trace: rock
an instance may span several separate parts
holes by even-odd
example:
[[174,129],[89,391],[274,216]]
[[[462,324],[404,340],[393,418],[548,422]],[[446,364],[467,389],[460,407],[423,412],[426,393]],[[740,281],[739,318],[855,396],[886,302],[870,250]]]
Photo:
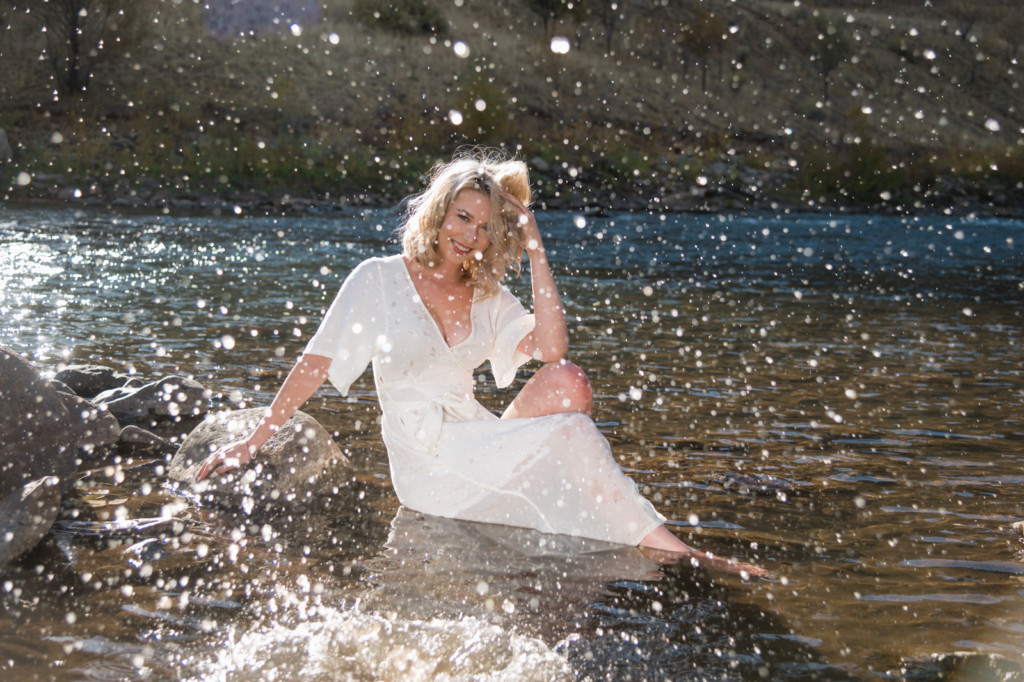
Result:
[[70,365],[57,372],[54,379],[67,385],[73,393],[85,398],[91,398],[105,391],[124,386],[129,379],[129,375],[109,367],[97,365]]
[[708,483],[720,485],[724,490],[738,493],[742,495],[769,496],[784,499],[799,494],[795,483],[789,480],[770,475],[763,474],[751,475],[732,472],[715,472],[708,477]]
[[103,405],[120,421],[130,421],[152,416],[161,417],[200,416],[209,412],[209,393],[199,382],[183,377],[171,376],[158,381],[139,386],[133,385],[131,380],[123,387],[102,392],[92,400]]
[[58,514],[62,499],[59,479],[51,476],[33,481],[12,492],[0,501],[0,572],[10,562],[35,546],[50,530]]
[[13,150],[9,142],[7,133],[4,129],[0,129],[0,166],[12,160],[13,158]]
[[117,419],[105,409],[92,403],[73,393],[58,391],[63,400],[77,437],[78,452],[83,459],[89,459],[107,453],[115,448],[120,438],[121,428]]
[[121,431],[118,446],[119,451],[136,454],[140,451],[145,451],[154,456],[161,456],[175,452],[177,448],[167,440],[149,431],[133,425],[127,425]]
[[211,415],[187,436],[170,464],[168,477],[200,493],[202,500],[229,506],[241,505],[246,514],[255,507],[284,506],[311,500],[321,495],[330,495],[351,482],[351,464],[320,424],[312,417],[300,411],[284,424],[281,429],[268,440],[251,461],[242,467],[198,483],[194,483],[194,477],[203,461],[220,447],[240,439],[250,432],[265,412],[261,407]]
[[0,500],[28,484],[50,476],[58,478],[62,492],[66,493],[71,490],[77,468],[76,461],[79,436],[61,396],[28,362],[9,350],[0,348],[0,431]]
[[935,654],[923,659],[904,659],[898,672],[894,671],[897,679],[908,681],[965,680],[1020,680],[1024,674],[1024,666],[998,654],[970,652],[956,652],[952,653]]

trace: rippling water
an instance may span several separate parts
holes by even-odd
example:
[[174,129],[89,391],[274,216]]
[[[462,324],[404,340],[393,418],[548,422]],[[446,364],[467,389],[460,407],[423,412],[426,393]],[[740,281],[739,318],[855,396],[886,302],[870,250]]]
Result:
[[[360,474],[356,492],[286,519],[240,519],[194,506],[160,486],[159,463],[125,460],[87,474],[49,541],[3,577],[0,664],[28,678],[116,679],[146,670],[151,676],[223,679],[648,679],[809,677],[879,679],[922,667],[930,655],[972,651],[1024,665],[1024,552],[1011,523],[1020,519],[1024,465],[1024,222],[985,218],[794,215],[579,215],[541,214],[570,315],[574,359],[589,371],[597,396],[595,417],[623,465],[686,540],[717,553],[743,557],[772,569],[777,579],[753,584],[652,561],[637,550],[420,516],[401,509],[391,492],[369,375],[346,400],[325,388],[307,407],[351,454]],[[216,407],[266,404],[317,324],[340,279],[362,258],[395,251],[391,211],[290,218],[198,217],[8,208],[0,217],[0,343],[28,356],[45,371],[68,361],[124,366],[147,378],[190,373],[214,391]],[[93,536],[86,522],[155,517],[166,518],[152,529]],[[497,408],[511,398],[481,377],[482,400]],[[526,279],[511,285],[526,295]]]

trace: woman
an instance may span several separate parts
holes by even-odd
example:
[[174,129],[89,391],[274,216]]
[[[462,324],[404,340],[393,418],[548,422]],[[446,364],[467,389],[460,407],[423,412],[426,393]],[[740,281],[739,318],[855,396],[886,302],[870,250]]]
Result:
[[[590,418],[592,394],[585,373],[566,359],[568,336],[564,312],[530,203],[529,176],[524,162],[476,153],[433,168],[427,190],[412,199],[402,231],[403,254],[363,261],[346,279],[324,319],[259,424],[247,438],[210,455],[198,472],[198,481],[248,462],[263,444],[328,378],[343,395],[371,361],[383,415],[382,428],[396,494],[403,505],[423,513],[475,521],[504,524],[639,546],[705,562],[716,560],[681,543],[665,526],[663,518],[619,469],[606,441]],[[474,369],[488,359],[499,388],[511,384],[517,368],[531,358],[547,363],[531,377],[499,419],[473,398]],[[524,249],[529,258],[535,312],[530,315],[499,281],[508,268],[518,272]],[[763,573],[752,566],[728,565],[734,570]]]

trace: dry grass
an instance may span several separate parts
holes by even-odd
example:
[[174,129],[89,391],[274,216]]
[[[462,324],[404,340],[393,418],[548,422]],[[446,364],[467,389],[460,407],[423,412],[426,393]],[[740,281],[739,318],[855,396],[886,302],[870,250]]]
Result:
[[[392,33],[353,20],[350,0],[323,2],[323,21],[297,35],[285,31],[225,41],[204,35],[199,3],[148,0],[155,22],[140,44],[116,60],[98,67],[88,93],[77,101],[55,98],[46,63],[35,58],[42,45],[26,14],[9,14],[0,49],[0,122],[19,145],[20,163],[39,171],[103,174],[246,178],[256,186],[290,182],[315,190],[333,182],[404,191],[430,162],[466,142],[503,143],[553,164],[589,168],[596,183],[654,173],[663,184],[685,181],[716,160],[746,159],[761,167],[789,159],[822,164],[851,145],[869,142],[898,176],[900,158],[927,158],[934,173],[953,157],[971,158],[974,167],[1015,166],[1022,141],[1024,118],[1012,42],[999,20],[1002,0],[983,0],[974,4],[988,10],[966,39],[943,13],[914,3],[817,3],[704,1],[735,31],[712,56],[707,93],[703,91],[699,64],[681,49],[680,35],[693,10],[682,3],[655,4],[626,0],[627,20],[619,24],[610,54],[598,22],[556,24],[551,32],[571,39],[569,54],[554,54],[536,18],[512,0],[457,5],[436,0],[449,22],[448,39]],[[847,60],[830,75],[830,99],[825,102],[814,59],[817,29],[829,23],[842,32],[850,48]],[[55,131],[79,150],[55,149],[47,142]],[[448,117],[453,108],[462,112],[465,122],[457,127]],[[456,55],[454,40],[468,45],[469,56]]]

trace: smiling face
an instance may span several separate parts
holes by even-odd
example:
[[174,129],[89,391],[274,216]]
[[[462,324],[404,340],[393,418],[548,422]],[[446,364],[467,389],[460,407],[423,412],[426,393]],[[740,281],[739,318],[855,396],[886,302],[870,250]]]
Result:
[[449,207],[442,221],[437,240],[437,249],[442,265],[461,268],[465,262],[475,260],[479,263],[491,241],[487,230],[491,212],[491,201],[487,195],[475,189],[463,189],[456,196]]

